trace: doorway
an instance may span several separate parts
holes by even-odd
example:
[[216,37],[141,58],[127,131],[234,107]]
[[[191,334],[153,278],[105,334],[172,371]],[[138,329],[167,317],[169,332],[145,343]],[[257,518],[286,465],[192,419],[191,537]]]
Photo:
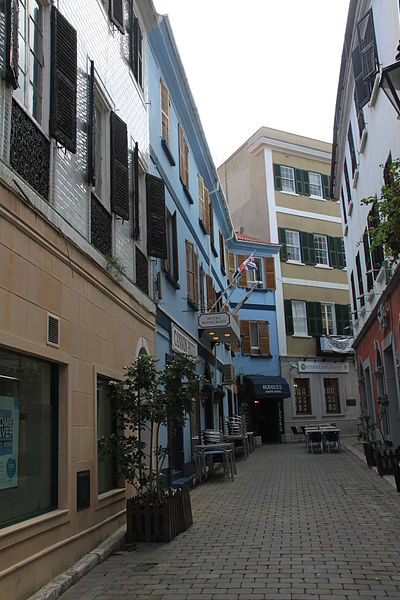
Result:
[[281,443],[281,424],[283,420],[282,407],[282,400],[267,398],[269,399],[254,400],[254,424],[256,435],[261,436],[262,443]]

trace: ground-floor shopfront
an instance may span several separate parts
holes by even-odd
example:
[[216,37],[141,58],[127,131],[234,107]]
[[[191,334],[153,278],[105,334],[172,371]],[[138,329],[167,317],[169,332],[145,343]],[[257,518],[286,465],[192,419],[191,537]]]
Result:
[[115,465],[103,450],[103,443],[115,426],[107,386],[109,380],[123,378],[123,367],[136,357],[141,348],[154,354],[155,326],[155,309],[149,299],[132,285],[123,287],[108,275],[100,265],[89,245],[82,249],[30,208],[3,188],[0,204],[0,571],[0,596],[11,599],[27,597],[114,532],[125,521],[125,502],[127,491],[118,479]]
[[336,423],[337,427],[345,434],[356,433],[360,414],[360,406],[354,358],[337,358],[329,357],[325,358],[305,359],[301,357],[281,357],[281,369],[282,375],[288,381],[290,388],[290,396],[284,400],[285,427],[285,441],[293,440],[292,426],[298,428],[313,422],[324,423]]

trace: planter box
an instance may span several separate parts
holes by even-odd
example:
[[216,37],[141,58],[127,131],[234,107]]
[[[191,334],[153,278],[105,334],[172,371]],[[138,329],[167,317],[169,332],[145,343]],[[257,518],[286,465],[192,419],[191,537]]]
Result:
[[132,498],[127,500],[127,542],[130,543],[142,541],[145,542],[168,542],[175,538],[178,534],[188,529],[193,522],[189,490],[186,488],[181,488],[172,491],[170,496],[163,498],[160,502],[156,501],[152,498]]
[[363,445],[365,455],[368,467],[371,468],[376,465],[374,454],[374,447],[371,443],[367,442],[364,442]]

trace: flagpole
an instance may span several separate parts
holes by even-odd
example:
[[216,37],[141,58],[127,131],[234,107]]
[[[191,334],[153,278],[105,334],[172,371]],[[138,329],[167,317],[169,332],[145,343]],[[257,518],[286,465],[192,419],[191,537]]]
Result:
[[[221,295],[226,294],[229,289],[236,281],[242,273],[246,267],[247,263],[254,257],[256,250],[254,249],[251,254],[247,257],[239,267],[238,271],[229,284],[221,293]],[[220,300],[221,299],[217,299],[208,312],[210,312],[213,310]],[[230,295],[227,299],[228,301],[229,299]],[[233,289],[232,292],[230,293],[233,293]],[[226,303],[225,301],[224,306]]]
[[242,299],[233,310],[231,314],[233,315],[231,316],[235,316],[245,303],[248,299],[256,287],[258,286],[259,282],[255,282],[253,286]]

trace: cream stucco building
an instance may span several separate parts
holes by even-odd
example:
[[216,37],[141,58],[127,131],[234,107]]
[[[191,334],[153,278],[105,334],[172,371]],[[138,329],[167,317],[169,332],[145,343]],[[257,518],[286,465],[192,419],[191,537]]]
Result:
[[235,228],[242,229],[249,235],[282,245],[280,255],[275,257],[276,283],[276,303],[281,374],[289,383],[292,397],[285,400],[284,410],[285,433],[281,439],[291,439],[291,426],[299,426],[311,422],[336,422],[344,433],[355,431],[359,408],[351,340],[349,298],[339,205],[330,198],[330,167],[331,147],[328,143],[268,128],[262,127],[218,169],[220,180],[230,208]]

